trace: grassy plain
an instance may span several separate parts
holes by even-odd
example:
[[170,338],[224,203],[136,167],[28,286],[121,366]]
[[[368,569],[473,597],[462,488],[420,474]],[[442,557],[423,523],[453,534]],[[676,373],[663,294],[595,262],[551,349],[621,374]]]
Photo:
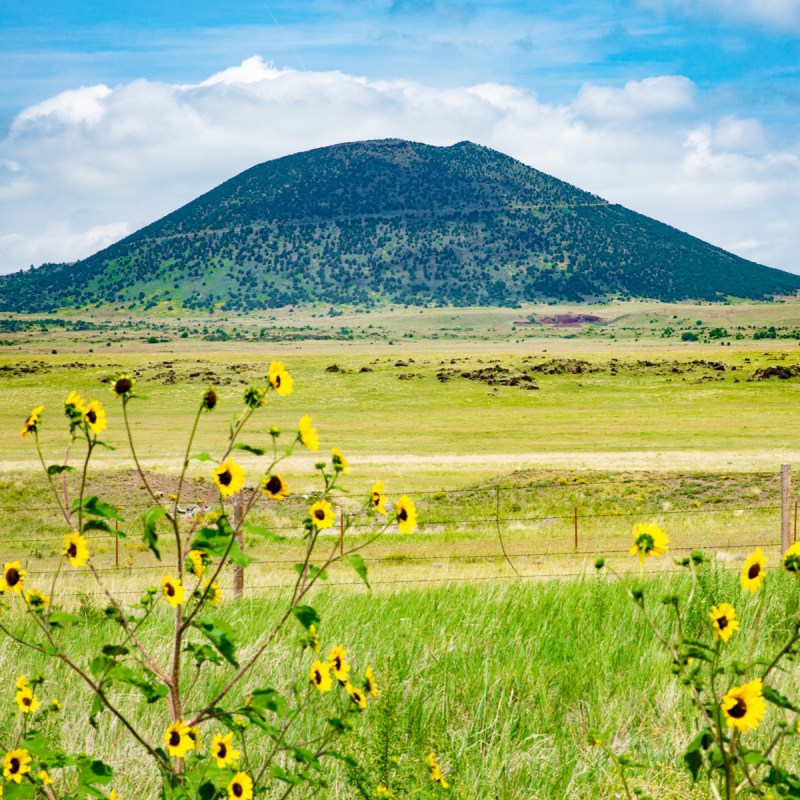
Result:
[[[136,518],[147,502],[131,465],[120,413],[107,377],[132,370],[147,400],[131,406],[135,439],[144,465],[163,494],[172,493],[192,418],[205,386],[217,386],[221,407],[205,418],[194,451],[217,451],[247,384],[264,380],[271,359],[281,358],[297,380],[292,397],[271,401],[244,441],[263,447],[270,424],[292,432],[301,414],[311,414],[321,434],[320,458],[339,445],[353,464],[340,504],[349,508],[380,478],[391,495],[412,493],[422,514],[420,532],[405,536],[391,530],[367,555],[374,591],[369,595],[351,573],[335,570],[315,600],[330,645],[343,641],[391,687],[383,700],[393,707],[402,770],[421,771],[430,748],[444,755],[455,798],[596,798],[619,790],[609,763],[582,743],[591,726],[609,730],[613,747],[654,765],[636,781],[659,798],[692,797],[679,755],[690,734],[684,702],[654,641],[617,584],[591,576],[595,554],[606,552],[612,565],[627,565],[632,522],[652,519],[667,530],[678,555],[699,546],[715,556],[693,611],[698,627],[710,603],[739,597],[734,570],[751,547],[762,544],[774,560],[779,533],[778,468],[800,456],[794,433],[800,425],[796,376],[758,380],[759,371],[800,365],[800,304],[701,306],[630,303],[610,307],[497,309],[381,309],[366,313],[317,309],[242,317],[222,314],[191,319],[164,308],[149,319],[111,311],[37,319],[0,319],[0,501],[5,521],[2,556],[24,558],[31,580],[46,581],[58,560],[63,529],[29,441],[18,436],[23,419],[35,405],[46,404],[41,439],[47,463],[60,462],[66,440],[61,405],[69,389],[101,399],[110,412],[106,440],[118,449],[101,453],[91,471],[90,490],[119,505],[128,520],[116,569],[113,541],[93,541],[95,561],[109,570],[110,586],[128,598],[159,578],[136,533]],[[257,561],[248,572],[248,595],[227,605],[245,642],[276,612],[302,543],[298,529],[317,456],[299,451],[284,474],[296,495],[280,506],[262,502],[258,520],[288,536],[280,543],[246,542]],[[119,731],[106,720],[98,733],[81,726],[77,691],[56,730],[89,750],[108,752],[124,775],[122,796],[150,796],[140,755],[119,745]],[[76,651],[89,653],[103,634],[95,588],[86,577],[70,576],[68,604],[96,622],[97,639],[75,641]],[[579,327],[513,324],[560,313],[588,313],[608,321]],[[208,464],[192,465],[186,508],[209,493]],[[767,616],[774,627],[795,589],[776,577]],[[681,579],[666,558],[658,564],[652,598]],[[21,666],[7,647],[0,658],[0,678],[9,688]],[[283,654],[258,680],[267,683],[289,666]],[[381,711],[365,719],[366,742],[377,736]],[[163,722],[139,708],[156,739]],[[329,796],[353,796],[342,778]],[[240,454],[251,476],[258,459]],[[754,339],[773,326],[777,337]],[[574,553],[575,512],[580,542]]]

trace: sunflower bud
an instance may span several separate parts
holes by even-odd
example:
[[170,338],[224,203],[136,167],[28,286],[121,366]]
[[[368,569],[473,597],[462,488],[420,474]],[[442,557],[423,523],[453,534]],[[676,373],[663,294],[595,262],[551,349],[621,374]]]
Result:
[[598,557],[594,563],[595,569],[600,570],[604,569],[605,563],[605,559],[602,557]]
[[246,406],[252,409],[258,408],[266,402],[266,390],[253,385],[251,385],[244,391],[244,401]]
[[216,393],[213,388],[208,388],[204,394],[202,401],[202,406],[205,410],[209,411],[213,410],[216,406],[218,401],[218,397]]

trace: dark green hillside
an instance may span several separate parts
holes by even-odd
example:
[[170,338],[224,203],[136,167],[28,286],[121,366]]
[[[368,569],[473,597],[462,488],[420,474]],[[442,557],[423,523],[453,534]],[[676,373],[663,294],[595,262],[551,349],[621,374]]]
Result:
[[602,200],[490,149],[464,142],[446,148],[393,140],[335,145],[260,164],[114,245],[74,265],[50,264],[0,280],[0,309],[34,311],[97,303],[148,305],[164,300],[192,308],[254,309],[305,302],[366,303],[379,299],[410,303],[475,304],[511,304],[526,300],[599,298],[609,296],[631,296],[670,300],[738,297],[758,299],[800,290],[800,278],[741,259],[663,224]]

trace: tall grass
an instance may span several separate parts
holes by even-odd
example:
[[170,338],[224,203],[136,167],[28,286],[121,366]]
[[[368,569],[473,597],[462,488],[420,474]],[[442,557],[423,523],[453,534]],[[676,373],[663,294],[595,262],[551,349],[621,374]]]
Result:
[[[594,575],[581,581],[462,584],[375,594],[355,590],[321,589],[312,601],[320,614],[322,647],[343,643],[353,653],[357,674],[371,664],[384,691],[359,724],[359,737],[343,744],[362,759],[388,729],[391,754],[399,756],[398,774],[415,776],[425,786],[427,753],[435,750],[451,784],[451,798],[612,798],[618,789],[613,769],[601,752],[584,744],[590,728],[608,732],[610,745],[648,767],[634,770],[634,783],[660,799],[695,797],[680,757],[694,730],[690,708],[670,671],[669,661],[618,582]],[[155,788],[145,756],[129,744],[110,715],[101,716],[97,731],[85,725],[88,694],[66,674],[50,674],[42,697],[59,696],[64,708],[53,730],[75,750],[83,749],[107,757],[119,772],[118,789],[121,797],[151,797]],[[754,622],[756,599],[742,598],[736,574],[712,565],[702,567],[690,617],[695,627],[707,625],[710,605],[725,599],[737,603],[745,633]],[[293,647],[301,631],[289,630],[242,690],[286,684],[289,677],[306,674],[311,659]],[[227,613],[243,641],[253,641],[280,609],[281,597],[262,596],[229,603]],[[766,649],[781,632],[781,620],[798,602],[797,586],[785,576],[774,574],[765,585],[769,595],[760,638]],[[88,599],[81,607],[89,625],[70,630],[73,652],[86,664],[113,630]],[[11,711],[15,677],[40,671],[43,665],[6,641],[0,651],[0,685],[5,686],[5,709]],[[132,695],[122,701],[136,715],[153,741],[160,739],[167,723],[165,710],[142,704]],[[665,591],[687,592],[686,576],[648,578],[646,598],[658,618],[665,619],[659,598]],[[166,607],[146,639],[158,656],[166,657],[169,616]],[[327,792],[330,798],[360,797],[342,769]],[[797,689],[797,677],[788,674],[779,688],[786,693]],[[211,693],[225,681],[225,672],[202,685]],[[8,737],[12,718],[4,716],[0,736]]]

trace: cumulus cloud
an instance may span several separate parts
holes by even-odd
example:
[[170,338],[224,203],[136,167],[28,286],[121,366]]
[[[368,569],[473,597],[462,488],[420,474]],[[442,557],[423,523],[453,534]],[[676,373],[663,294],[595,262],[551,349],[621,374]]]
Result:
[[255,163],[305,149],[359,139],[401,137],[443,146],[467,139],[495,148],[545,172],[764,263],[800,271],[800,237],[791,222],[800,214],[800,164],[795,148],[772,148],[769,132],[758,120],[731,117],[706,118],[700,90],[683,76],[656,76],[618,86],[583,85],[569,104],[545,104],[532,91],[499,83],[443,89],[412,81],[379,81],[340,72],[312,72],[278,68],[256,56],[193,85],[177,85],[141,80],[113,87],[91,86],[65,92],[20,112],[0,146],[0,273],[47,261],[73,260],[85,256],[173,210]]

